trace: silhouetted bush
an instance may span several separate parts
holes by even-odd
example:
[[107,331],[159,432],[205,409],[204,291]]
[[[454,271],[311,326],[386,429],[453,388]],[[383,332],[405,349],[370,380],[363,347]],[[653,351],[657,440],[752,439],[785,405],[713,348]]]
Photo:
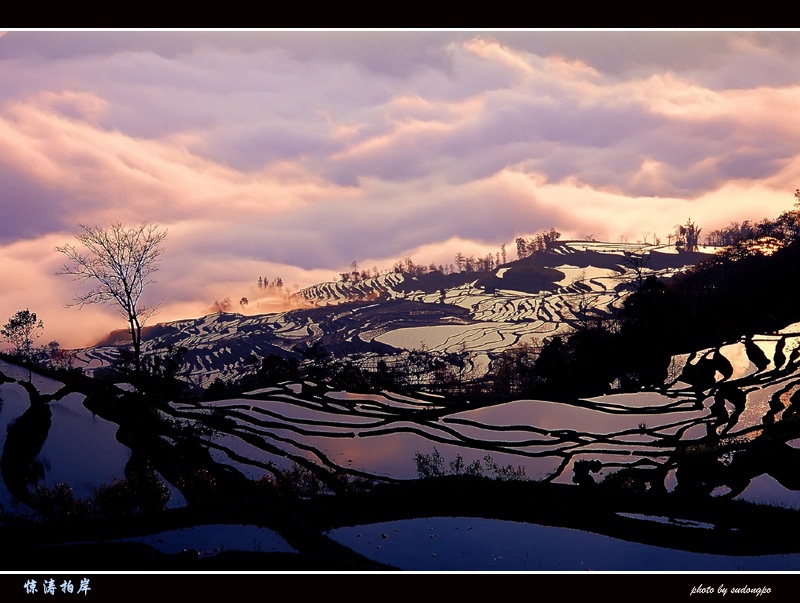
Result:
[[435,448],[431,454],[425,454],[418,452],[415,453],[414,458],[418,475],[421,478],[439,477],[445,474],[444,461],[437,449]]
[[147,468],[137,472],[130,478],[120,479],[114,475],[112,484],[105,484],[95,489],[91,502],[94,514],[101,517],[122,517],[131,515],[138,512],[156,512],[164,510],[171,497],[171,491],[152,469]]
[[45,520],[72,520],[85,518],[90,515],[91,504],[86,500],[76,498],[72,489],[67,483],[61,482],[49,487],[45,485],[37,485],[26,502]]
[[325,491],[325,486],[320,480],[315,473],[308,468],[298,464],[295,462],[289,470],[277,473],[275,484],[278,494],[282,496],[297,497],[310,497],[319,495]]
[[62,482],[50,486],[37,484],[25,502],[45,520],[63,520],[82,519],[90,517],[107,518],[119,518],[142,512],[156,512],[164,510],[171,496],[171,491],[151,468],[143,468],[129,478],[121,479],[114,475],[110,484],[104,484],[94,489],[93,495],[85,499],[77,498],[71,486]]
[[422,479],[440,477],[447,475],[464,475],[481,476],[485,475],[490,478],[504,481],[521,480],[528,480],[524,466],[515,467],[511,464],[504,466],[498,465],[490,454],[486,454],[483,458],[483,467],[478,459],[466,465],[461,455],[457,455],[455,460],[449,463],[449,470],[445,469],[443,458],[435,447],[432,453],[428,454],[416,452],[414,458],[418,476]]
[[257,373],[257,377],[259,384],[266,385],[271,385],[290,380],[298,380],[300,376],[297,360],[293,358],[287,359],[271,353],[262,359],[260,368]]

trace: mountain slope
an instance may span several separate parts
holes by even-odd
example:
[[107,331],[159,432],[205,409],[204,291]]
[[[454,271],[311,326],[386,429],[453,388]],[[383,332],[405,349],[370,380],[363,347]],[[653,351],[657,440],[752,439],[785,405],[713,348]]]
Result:
[[[485,372],[499,353],[513,345],[540,341],[547,336],[566,332],[583,323],[610,317],[645,274],[668,278],[706,257],[708,253],[678,253],[667,247],[578,241],[554,243],[550,248],[486,273],[477,272],[408,274],[391,273],[355,282],[327,282],[301,290],[297,295],[311,306],[282,313],[251,316],[223,313],[147,327],[144,333],[143,352],[152,354],[169,346],[186,348],[187,377],[197,385],[205,387],[216,378],[236,380],[255,371],[259,359],[272,354],[288,358],[302,359],[302,351],[317,343],[336,358],[373,366],[377,357],[400,355],[418,348],[441,354],[466,354],[473,375]],[[116,346],[126,344],[124,333],[117,332],[100,345],[79,351],[80,365],[90,370],[111,364],[117,355]]]

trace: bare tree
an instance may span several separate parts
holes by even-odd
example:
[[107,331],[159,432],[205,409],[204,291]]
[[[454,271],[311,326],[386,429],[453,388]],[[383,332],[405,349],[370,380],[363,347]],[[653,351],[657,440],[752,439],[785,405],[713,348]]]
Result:
[[[636,251],[624,252],[622,261],[625,267],[632,271],[635,276],[635,286],[636,290],[640,290],[643,284],[651,262],[651,256],[642,250]],[[627,278],[627,274],[623,274],[621,278]]]
[[149,276],[158,269],[158,261],[163,251],[161,244],[166,236],[166,230],[160,230],[159,225],[146,224],[127,226],[118,223],[105,228],[80,226],[85,232],[76,236],[81,248],[69,244],[55,249],[70,260],[58,274],[71,275],[82,281],[91,281],[97,286],[88,293],[77,295],[72,305],[83,306],[89,304],[113,302],[128,322],[133,347],[135,371],[139,372],[141,368],[141,336],[143,324],[154,314],[156,308],[148,308],[141,305],[141,297],[147,285],[153,282]]
[[595,313],[601,294],[593,290],[591,286],[586,284],[587,278],[585,269],[578,276],[572,280],[571,287],[575,291],[574,306],[568,304],[569,307],[576,319],[576,323],[580,329],[587,330],[591,327],[592,317]]

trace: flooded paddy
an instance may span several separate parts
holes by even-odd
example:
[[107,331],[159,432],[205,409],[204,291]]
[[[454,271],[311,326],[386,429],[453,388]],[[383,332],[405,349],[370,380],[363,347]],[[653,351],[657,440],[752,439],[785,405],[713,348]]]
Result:
[[[793,476],[800,457],[800,431],[794,421],[800,385],[795,368],[764,362],[745,341],[686,359],[687,373],[659,390],[622,393],[567,401],[521,399],[485,406],[423,393],[350,393],[307,382],[287,382],[226,398],[168,403],[158,413],[163,425],[196,439],[212,462],[252,482],[273,480],[300,467],[322,469],[338,476],[398,484],[427,475],[473,474],[497,480],[525,480],[551,483],[556,487],[610,483],[635,492],[686,492],[711,499],[727,498],[787,509],[800,509],[800,481]],[[404,569],[546,571],[586,569],[676,571],[798,570],[798,555],[741,556],[705,555],[631,542],[587,531],[494,519],[438,516],[335,528],[327,536],[372,560]],[[63,384],[34,375],[6,366],[7,381],[0,385],[0,442],[4,452],[0,497],[5,509],[23,489],[68,483],[78,498],[91,497],[97,488],[129,473],[135,459],[131,450],[116,439],[119,426],[90,412],[83,393],[63,390]],[[247,546],[246,550],[292,552],[278,534],[253,535],[252,528],[207,525],[139,541],[155,546],[176,539],[194,543],[192,550],[220,550]],[[170,508],[191,506],[187,484],[170,473],[168,463],[158,475],[171,492]],[[717,359],[714,385],[700,392],[691,381],[713,352],[728,360],[731,370]],[[620,517],[648,524],[666,521],[661,514],[629,513]],[[166,451],[179,450],[177,439],[165,431],[160,437]],[[227,530],[240,541],[216,541],[213,534]],[[681,526],[696,531],[707,526],[701,521]]]
[[[599,534],[566,528],[473,517],[429,517],[339,528],[328,533],[331,538],[373,560],[389,564],[404,570],[429,571],[628,571],[632,568],[648,572],[679,571],[798,571],[800,567],[800,554],[745,556],[695,553],[626,541]],[[687,530],[700,529],[687,523]]]

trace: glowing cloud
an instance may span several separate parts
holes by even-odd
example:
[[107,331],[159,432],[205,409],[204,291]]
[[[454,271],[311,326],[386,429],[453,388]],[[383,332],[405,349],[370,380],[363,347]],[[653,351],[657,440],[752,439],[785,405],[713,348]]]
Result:
[[769,218],[791,207],[800,176],[800,128],[794,116],[800,100],[800,43],[793,32],[114,32],[11,32],[0,35],[0,213],[0,320],[27,306],[41,314],[50,336],[80,346],[120,325],[100,309],[68,310],[62,305],[71,298],[70,283],[54,277],[53,246],[69,241],[79,224],[154,221],[169,229],[164,262],[152,295],[164,301],[159,321],[200,314],[222,298],[258,297],[253,288],[259,276],[280,277],[291,288],[333,278],[354,260],[385,269],[409,254],[417,263],[448,263],[455,252],[484,253],[551,226],[568,236],[637,240],[645,230],[663,237],[690,216],[707,231],[736,220]]

